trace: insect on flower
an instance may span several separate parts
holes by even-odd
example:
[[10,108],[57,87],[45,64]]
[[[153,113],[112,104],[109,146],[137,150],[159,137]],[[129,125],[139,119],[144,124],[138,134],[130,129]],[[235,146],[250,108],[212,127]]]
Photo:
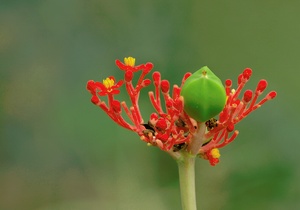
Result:
[[207,125],[207,130],[209,131],[218,126],[218,124],[217,119],[213,118],[211,118],[211,119],[205,122],[206,127]]

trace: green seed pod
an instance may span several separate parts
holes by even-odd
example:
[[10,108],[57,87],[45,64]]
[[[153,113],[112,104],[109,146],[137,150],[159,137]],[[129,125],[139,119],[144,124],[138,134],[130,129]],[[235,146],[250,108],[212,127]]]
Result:
[[223,109],[225,105],[226,101],[226,94],[225,89],[220,79],[206,66],[204,66],[199,70],[192,74],[185,82],[181,90],[181,94],[184,98],[184,109],[188,115],[197,121],[204,122],[210,119],[220,113]]

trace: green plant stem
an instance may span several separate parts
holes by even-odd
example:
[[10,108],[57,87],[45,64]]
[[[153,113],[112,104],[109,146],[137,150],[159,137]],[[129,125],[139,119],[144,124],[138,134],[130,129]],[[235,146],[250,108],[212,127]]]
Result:
[[177,160],[179,171],[180,188],[181,194],[182,210],[197,210],[196,200],[195,191],[195,156],[188,153],[186,153],[178,160]]

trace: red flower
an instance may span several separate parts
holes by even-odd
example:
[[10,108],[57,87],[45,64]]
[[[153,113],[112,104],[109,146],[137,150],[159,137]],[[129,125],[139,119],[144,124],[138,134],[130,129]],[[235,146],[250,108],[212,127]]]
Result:
[[120,90],[117,89],[123,84],[123,81],[121,79],[116,85],[115,83],[115,79],[112,75],[104,80],[103,79],[103,83],[98,82],[94,82],[93,80],[88,81],[87,85],[87,89],[89,90],[92,95],[96,95],[96,93],[100,96],[104,96],[110,94],[112,95],[120,93]]
[[211,165],[214,166],[219,162],[219,159],[221,155],[220,154],[218,149],[216,148],[214,148],[210,150],[205,153],[204,159],[208,159]]
[[[235,129],[235,125],[266,102],[276,97],[276,92],[272,91],[267,94],[259,101],[259,96],[262,95],[267,86],[267,80],[260,80],[255,90],[250,90],[242,91],[252,74],[252,70],[248,68],[243,71],[238,78],[237,88],[233,89],[231,80],[225,80],[225,89],[227,98],[225,106],[217,118],[212,118],[205,122],[197,122],[184,111],[184,98],[180,94],[182,86],[191,73],[186,73],[183,78],[180,86],[174,85],[172,89],[168,80],[161,80],[161,74],[157,72],[152,73],[152,80],[144,78],[153,68],[153,63],[148,63],[135,66],[135,58],[129,57],[124,59],[124,63],[116,59],[116,64],[124,73],[125,87],[130,100],[129,107],[125,101],[120,102],[114,99],[114,95],[120,92],[119,87],[123,84],[122,80],[115,84],[115,78],[112,76],[105,79],[102,83],[91,80],[87,82],[87,89],[92,95],[92,102],[106,112],[109,117],[119,125],[134,132],[140,136],[141,140],[145,141],[149,145],[156,146],[167,152],[174,157],[178,157],[182,152],[187,152],[192,155],[197,155],[209,161],[212,166],[216,165],[219,161],[220,154],[218,149],[225,146],[234,140],[237,136],[239,132]],[[155,111],[150,115],[148,123],[145,123],[139,107],[139,97],[142,89],[151,84],[152,82],[154,86],[154,91],[149,91],[149,97]],[[108,95],[108,106],[97,96],[104,96]],[[134,74],[140,70],[142,71],[134,85],[133,82]]]
[[116,64],[121,70],[128,71],[136,72],[140,70],[147,71],[144,73],[148,73],[153,67],[153,64],[151,63],[142,64],[137,66],[135,66],[135,58],[131,57],[126,57],[128,58],[124,58],[124,62],[123,64],[120,60],[116,60]]

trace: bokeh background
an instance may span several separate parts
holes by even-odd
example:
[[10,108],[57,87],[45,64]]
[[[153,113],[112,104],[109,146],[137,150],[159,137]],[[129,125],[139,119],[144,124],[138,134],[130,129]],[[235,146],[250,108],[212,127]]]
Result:
[[[196,70],[207,64],[222,80],[231,78],[235,81],[238,74],[246,67],[250,67],[255,71],[247,87],[254,89],[259,79],[264,78],[269,82],[268,91],[276,90],[279,96],[255,112],[237,126],[240,134],[234,143],[221,150],[221,163],[213,168],[207,162],[199,159],[196,164],[198,209],[215,210],[265,210],[300,209],[299,124],[299,108],[300,2],[295,0],[250,1],[194,0],[189,1],[133,0],[66,0],[22,1],[0,0],[0,210],[137,210],[142,209],[181,210],[177,166],[170,156],[154,147],[148,147],[133,133],[115,125],[104,113],[90,102],[90,94],[84,89],[88,79],[100,80],[112,75],[121,80],[122,75],[114,64],[115,59],[122,59],[127,56],[135,56],[138,64],[149,61],[173,84],[179,84],[184,72]],[[145,112],[145,121],[152,110],[145,91],[141,98],[141,105]]]

